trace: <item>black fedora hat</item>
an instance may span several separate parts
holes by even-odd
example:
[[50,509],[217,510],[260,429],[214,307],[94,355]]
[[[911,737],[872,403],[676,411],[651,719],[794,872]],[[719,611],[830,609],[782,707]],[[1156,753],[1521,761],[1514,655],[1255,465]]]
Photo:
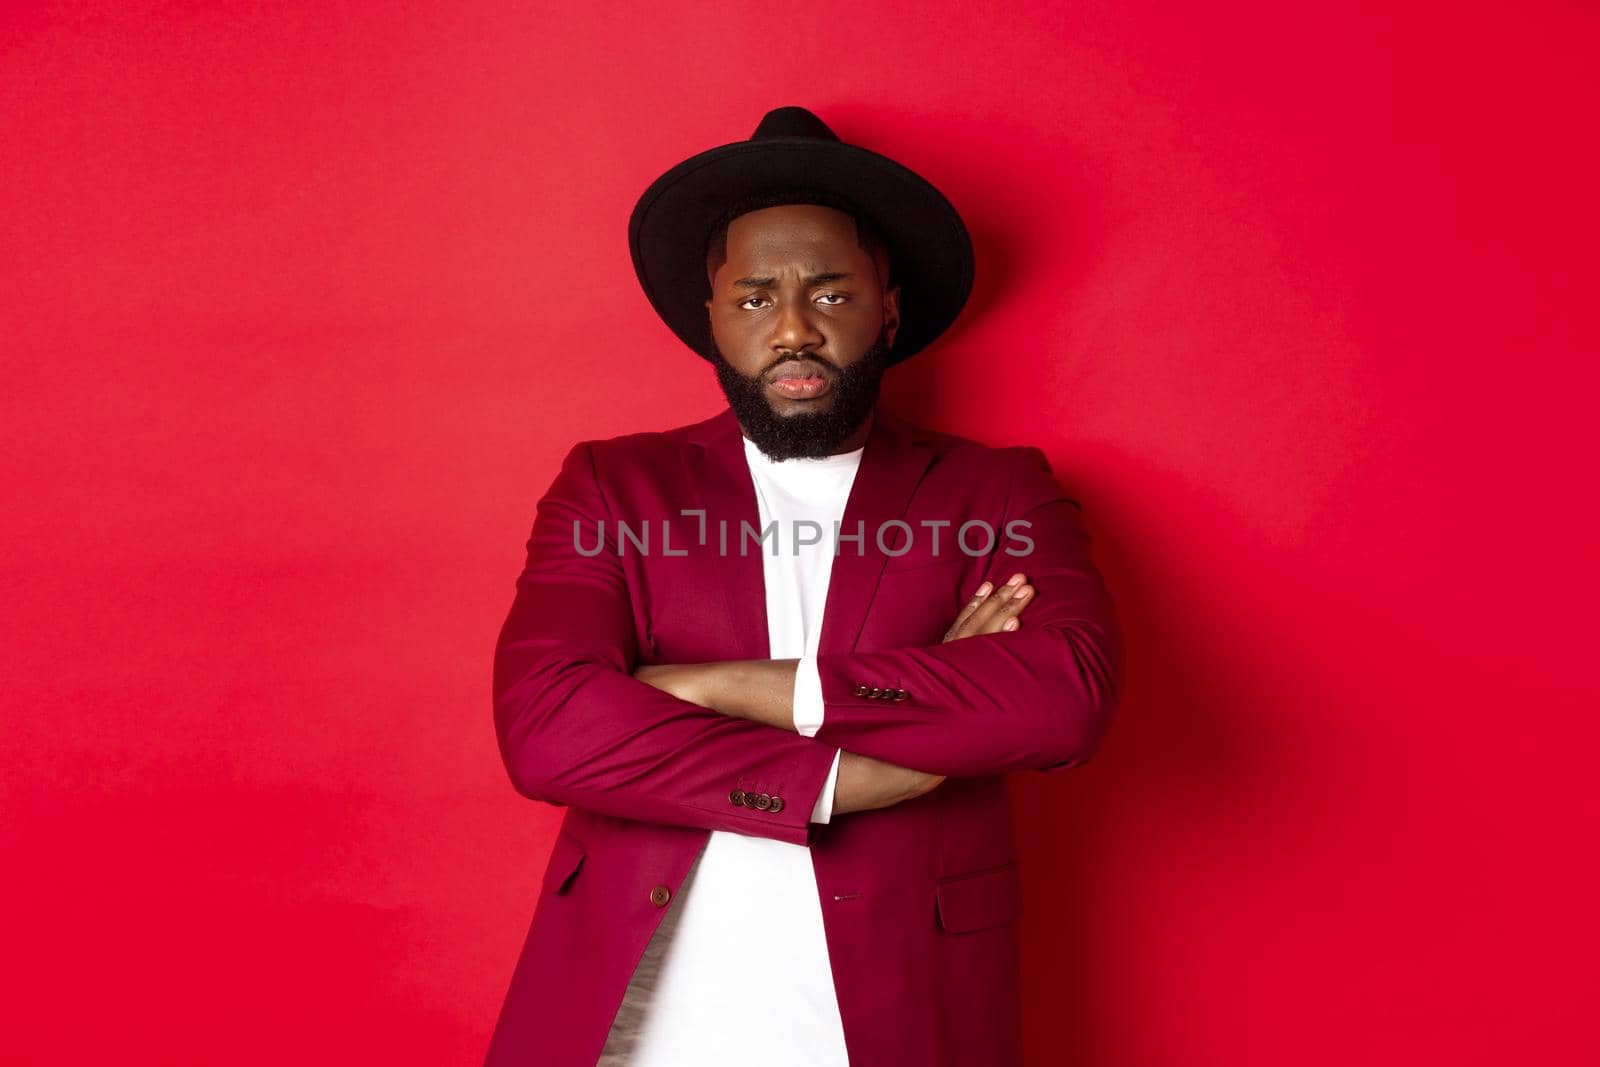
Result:
[[676,165],[654,181],[636,203],[629,223],[629,241],[635,272],[652,306],[676,335],[704,359],[714,358],[706,300],[711,295],[705,267],[706,242],[736,205],[806,190],[870,218],[888,246],[891,276],[901,286],[899,327],[888,358],[896,364],[926,347],[954,322],[970,293],[974,273],[971,239],[955,207],[932,184],[911,170],[880,154],[841,141],[821,119],[802,107],[783,107],[767,112],[749,140],[730,143],[704,151]]

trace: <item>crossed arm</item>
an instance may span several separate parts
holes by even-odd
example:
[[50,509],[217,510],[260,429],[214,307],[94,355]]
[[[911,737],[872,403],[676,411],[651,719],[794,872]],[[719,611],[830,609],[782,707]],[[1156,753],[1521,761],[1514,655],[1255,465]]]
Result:
[[[1089,562],[1076,504],[1063,496],[1037,449],[1021,449],[1005,518],[1026,518],[1037,549],[1027,561],[1030,597],[978,597],[941,645],[817,656],[826,716],[814,737],[793,731],[793,660],[722,663],[677,676],[687,700],[652,670],[639,672],[631,601],[619,558],[608,552],[584,557],[572,542],[573,524],[611,518],[595,473],[589,444],[572,448],[539,506],[517,592],[496,644],[493,681],[496,736],[508,774],[519,792],[528,797],[630,819],[744,833],[807,844],[813,831],[808,818],[839,755],[834,812],[884,807],[933,788],[946,776],[1071,767],[1089,757],[1105,725],[1119,689],[1121,650],[1110,602]],[[852,679],[882,677],[914,694],[906,702],[852,698]],[[729,800],[733,788],[785,797],[781,810],[754,810]],[[1003,616],[1032,604],[1027,625]]]
[[[789,730],[795,729],[794,694],[798,658],[679,664],[643,665],[635,669],[632,676],[681,699],[726,715]],[[833,815],[885,807],[925,794],[943,782],[947,776],[914,770],[841,749],[832,811]],[[1005,633],[1018,629],[1021,613],[1035,592],[1022,572],[997,589],[990,580],[982,583],[945,634],[944,643],[975,635]]]
[[[976,776],[1028,770],[1061,770],[1083,764],[1097,747],[1120,693],[1123,668],[1121,632],[1109,594],[1091,560],[1079,505],[1063,493],[1042,453],[1033,448],[1011,449],[1012,473],[1001,517],[1007,529],[1020,522],[1032,544],[1013,561],[1000,552],[989,561],[987,577],[1002,582],[1014,567],[1026,569],[1027,621],[1007,619],[1012,631],[967,623],[965,637],[932,645],[820,654],[815,661],[825,711],[813,737],[848,751],[933,775]],[[691,694],[724,713],[781,725],[786,710],[783,665],[740,664],[710,666],[708,674],[690,674]],[[906,699],[882,700],[860,690],[861,685],[899,688]],[[1001,592],[989,611],[1011,602]]]

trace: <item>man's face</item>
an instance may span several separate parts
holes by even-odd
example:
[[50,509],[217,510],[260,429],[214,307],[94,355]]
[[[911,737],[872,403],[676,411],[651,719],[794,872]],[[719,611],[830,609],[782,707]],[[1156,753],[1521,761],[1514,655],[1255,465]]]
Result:
[[762,451],[775,458],[828,455],[848,440],[872,408],[898,322],[898,287],[883,288],[888,261],[860,246],[852,217],[827,206],[796,204],[761,209],[736,217],[727,228],[726,258],[710,276],[712,297],[707,301],[719,381],[745,431]]

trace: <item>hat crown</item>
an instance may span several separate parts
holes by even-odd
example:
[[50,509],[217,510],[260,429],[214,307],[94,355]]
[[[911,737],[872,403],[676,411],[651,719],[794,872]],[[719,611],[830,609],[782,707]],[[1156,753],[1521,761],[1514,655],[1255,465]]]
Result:
[[839,141],[837,135],[817,116],[805,108],[796,106],[787,106],[771,110],[764,115],[750,139],[754,141],[775,138],[800,137]]

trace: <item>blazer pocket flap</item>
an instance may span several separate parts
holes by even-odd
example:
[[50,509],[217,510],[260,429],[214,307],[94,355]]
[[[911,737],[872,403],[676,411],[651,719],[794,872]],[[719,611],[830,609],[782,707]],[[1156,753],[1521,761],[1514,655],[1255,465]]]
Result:
[[1022,903],[1019,872],[1015,861],[989,870],[945,878],[936,883],[935,892],[938,921],[943,929],[952,932],[974,931],[1014,921],[1020,916]]
[[585,850],[581,843],[564,831],[557,835],[542,881],[542,892],[562,893],[566,890],[585,858]]

